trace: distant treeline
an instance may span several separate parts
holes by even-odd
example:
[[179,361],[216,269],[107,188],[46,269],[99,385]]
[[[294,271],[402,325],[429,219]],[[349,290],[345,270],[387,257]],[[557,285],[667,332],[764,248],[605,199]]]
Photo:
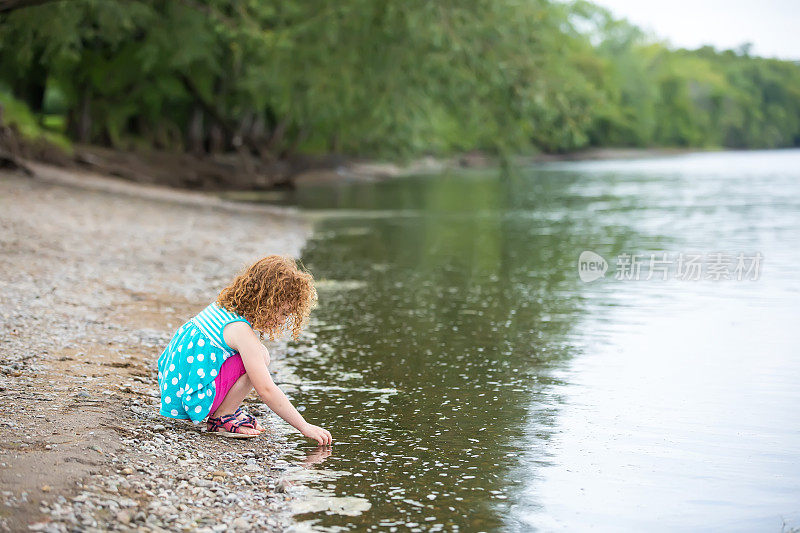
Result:
[[791,62],[752,57],[745,45],[736,51],[672,50],[589,2],[559,3],[548,1],[466,0],[455,2],[364,0],[308,1],[210,0],[71,1],[17,0],[0,4],[0,92],[17,105],[23,101],[43,129],[60,130],[73,141],[129,148],[139,146],[199,153],[241,151],[272,160],[299,152],[381,156],[440,155],[477,149],[498,153],[560,152],[599,146],[659,146],[769,148],[800,146],[800,65]]

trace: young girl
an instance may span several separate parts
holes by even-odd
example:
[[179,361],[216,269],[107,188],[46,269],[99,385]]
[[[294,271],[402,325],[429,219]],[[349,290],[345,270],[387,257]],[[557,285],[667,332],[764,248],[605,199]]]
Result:
[[280,333],[288,317],[292,318],[291,329],[293,337],[297,339],[316,301],[317,295],[311,273],[299,269],[291,257],[271,255],[258,261],[239,275],[221,292],[216,300],[180,327],[158,359],[158,377],[161,400],[160,414],[172,418],[189,419],[198,424],[208,417],[207,429],[221,435],[236,438],[253,438],[265,430],[252,416],[242,411],[240,404],[253,388],[268,407],[305,436],[323,445],[331,444],[332,438],[329,432],[306,421],[272,380],[267,367],[270,362],[269,354],[256,332],[267,333],[271,341]]

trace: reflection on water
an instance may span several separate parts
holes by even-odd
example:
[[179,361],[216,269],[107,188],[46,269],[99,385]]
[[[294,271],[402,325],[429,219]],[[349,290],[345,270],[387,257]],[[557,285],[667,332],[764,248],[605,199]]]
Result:
[[[679,529],[778,530],[783,522],[800,527],[800,359],[796,358],[800,312],[797,266],[800,261],[800,151],[705,154],[646,161],[557,164],[531,169],[511,178],[473,172],[433,179],[423,176],[380,183],[301,189],[291,201],[320,215],[317,232],[304,251],[303,261],[320,281],[320,306],[314,313],[314,342],[299,342],[290,358],[299,386],[288,389],[310,419],[330,429],[337,440],[330,457],[305,469],[308,487],[321,493],[297,515],[313,528],[428,530]],[[761,253],[764,259],[758,281],[616,280],[613,257],[658,252]],[[593,250],[613,263],[607,276],[585,284],[578,277],[576,260],[583,250]]]

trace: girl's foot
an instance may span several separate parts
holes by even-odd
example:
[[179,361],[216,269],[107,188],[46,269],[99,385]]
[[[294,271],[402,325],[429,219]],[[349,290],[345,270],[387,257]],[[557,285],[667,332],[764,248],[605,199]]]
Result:
[[253,416],[243,410],[240,405],[234,414],[237,418],[239,420],[243,422],[242,426],[252,428],[258,431],[259,433],[265,430],[258,422]]
[[207,421],[207,428],[209,432],[213,432],[225,437],[236,438],[252,438],[257,436],[261,433],[257,429],[246,426],[242,420],[239,420],[235,414],[231,414],[218,417],[209,417]]

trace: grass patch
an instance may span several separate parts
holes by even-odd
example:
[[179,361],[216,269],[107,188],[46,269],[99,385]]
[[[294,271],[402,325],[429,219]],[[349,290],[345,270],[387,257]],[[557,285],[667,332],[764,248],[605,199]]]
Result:
[[0,91],[0,104],[3,108],[3,122],[15,125],[24,139],[35,140],[43,139],[68,152],[72,151],[71,143],[63,134],[53,130],[63,130],[64,120],[61,116],[46,116],[43,121],[46,127],[41,126],[39,121],[24,102],[19,101],[5,91]]

